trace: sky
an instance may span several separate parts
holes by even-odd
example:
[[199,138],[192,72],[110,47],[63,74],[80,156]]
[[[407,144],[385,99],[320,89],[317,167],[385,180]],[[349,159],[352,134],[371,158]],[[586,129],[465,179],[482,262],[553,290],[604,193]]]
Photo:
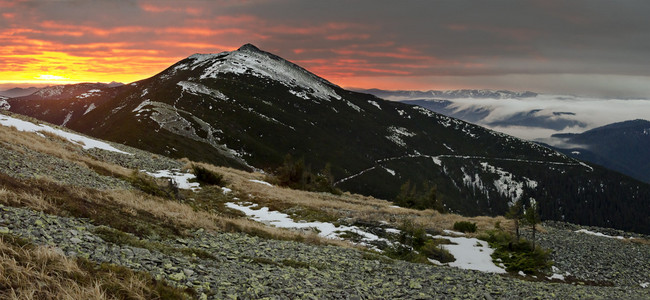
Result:
[[583,0],[563,1],[549,0],[469,1],[465,0],[423,1],[348,0],[344,1],[268,0],[152,1],[123,0],[103,1],[0,1],[0,88],[81,82],[132,82],[152,76],[193,53],[213,53],[233,50],[248,42],[298,64],[340,86],[362,88],[435,90],[467,88],[503,89],[614,98],[650,98],[650,0]]

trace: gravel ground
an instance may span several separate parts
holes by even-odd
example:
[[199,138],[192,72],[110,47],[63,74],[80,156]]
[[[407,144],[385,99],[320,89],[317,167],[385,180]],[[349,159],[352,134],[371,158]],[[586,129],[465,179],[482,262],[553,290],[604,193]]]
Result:
[[12,150],[6,147],[5,143],[0,143],[0,170],[7,175],[18,178],[31,178],[46,177],[63,183],[100,189],[108,189],[117,188],[126,189],[131,188],[129,184],[113,177],[99,175],[95,172],[87,168],[50,155],[40,153],[22,146],[17,146],[19,151]]
[[[650,281],[650,246],[583,234],[574,231],[583,227],[557,222],[544,224],[548,232],[539,235],[539,243],[543,248],[552,249],[556,267],[562,272],[569,272],[578,279],[604,283],[614,286],[596,286],[551,282],[527,281],[515,276],[490,274],[447,267],[408,263],[357,250],[331,246],[318,246],[295,242],[270,240],[242,234],[206,232],[198,229],[188,237],[162,241],[154,240],[179,251],[172,255],[147,249],[110,243],[95,234],[97,227],[86,220],[49,215],[24,208],[0,206],[0,233],[21,236],[40,245],[50,245],[65,255],[83,257],[98,262],[108,262],[147,272],[157,278],[166,280],[176,285],[190,287],[199,292],[200,298],[220,299],[227,298],[256,299],[391,299],[395,298],[420,299],[650,299],[650,287],[644,288],[640,285]],[[17,178],[31,178],[46,176],[63,183],[100,189],[129,188],[128,184],[115,178],[100,175],[85,167],[19,146],[11,147],[0,142],[0,171]],[[151,171],[182,168],[180,162],[133,148],[111,143],[115,147],[134,155],[127,155],[98,149],[78,150],[80,155],[87,155],[133,169]],[[181,251],[188,248],[202,250],[215,257],[203,259]],[[624,235],[607,229],[585,228],[611,235]]]
[[[93,233],[96,227],[86,221],[49,215],[22,208],[0,207],[0,232],[17,235],[31,240],[38,244],[54,246],[67,256],[80,256],[99,262],[109,262],[148,272],[157,278],[166,280],[180,286],[189,286],[200,292],[200,297],[218,299],[236,296],[241,299],[274,298],[309,299],[375,299],[379,298],[446,299],[458,298],[469,299],[520,299],[524,298],[557,299],[650,299],[650,289],[644,289],[638,285],[609,287],[526,281],[511,277],[445,267],[416,264],[391,260],[357,250],[330,246],[315,246],[296,242],[269,240],[241,234],[213,233],[198,230],[188,237],[163,242],[171,247],[200,249],[213,255],[215,259],[202,259],[181,254],[169,255],[136,247],[116,245],[105,241]],[[586,238],[584,242],[600,245],[600,241]]]
[[639,234],[633,234],[613,229],[581,226],[567,223],[550,221],[543,224],[547,232],[538,234],[538,242],[543,248],[554,250],[551,255],[555,265],[562,273],[567,272],[579,279],[591,281],[612,283],[617,286],[639,286],[644,283],[650,282],[650,245],[636,243],[626,240],[603,237],[583,233],[575,232],[582,229],[605,234],[611,236],[620,236],[650,239],[649,237]]

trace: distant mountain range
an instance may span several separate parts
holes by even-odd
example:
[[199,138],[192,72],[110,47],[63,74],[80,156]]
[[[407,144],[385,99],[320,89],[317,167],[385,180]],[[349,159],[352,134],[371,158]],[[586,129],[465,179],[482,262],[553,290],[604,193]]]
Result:
[[[57,86],[49,86],[42,88],[33,87],[25,88],[12,88],[8,90],[0,91],[0,95],[9,98],[14,98],[28,96],[33,94],[39,91],[44,90],[53,89],[51,88],[57,89]],[[99,86],[108,87],[115,87],[123,85],[123,83],[113,81],[109,83],[87,83],[90,84],[95,84]],[[73,84],[67,86],[75,86]],[[58,85],[59,87],[65,85]]]
[[447,99],[475,98],[482,99],[503,99],[536,97],[538,94],[530,91],[520,92],[516,92],[505,90],[462,89],[456,90],[434,90],[424,91],[402,90],[392,91],[377,89],[355,89],[355,91],[374,95],[383,99],[396,101],[417,99],[424,100]]
[[0,96],[8,97],[9,98],[25,96],[32,94],[38,90],[40,89],[35,87],[30,87],[28,88],[13,88],[8,90],[0,91]]
[[[582,224],[612,227],[649,233],[650,227],[650,186],[604,168],[589,165],[545,147],[430,111],[421,107],[381,99],[373,95],[345,90],[284,59],[247,44],[235,51],[215,54],[196,54],[180,61],[153,77],[124,86],[102,87],[85,84],[45,90],[33,95],[5,100],[11,110],[62,125],[93,136],[178,158],[185,157],[245,169],[273,170],[282,164],[286,154],[301,158],[316,172],[329,163],[337,186],[348,191],[390,199],[396,196],[405,182],[436,187],[437,195],[449,211],[470,215],[485,214],[503,214],[515,200],[540,203],[542,218],[561,220]],[[468,92],[478,96],[484,92]]]

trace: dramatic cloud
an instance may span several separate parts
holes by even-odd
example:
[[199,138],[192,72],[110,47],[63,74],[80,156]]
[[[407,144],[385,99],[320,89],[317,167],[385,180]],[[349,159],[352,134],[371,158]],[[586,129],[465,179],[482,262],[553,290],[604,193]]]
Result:
[[[153,75],[173,63],[196,52],[217,52],[235,49],[248,41],[298,63],[340,85],[362,87],[434,89],[456,87],[482,87],[497,82],[500,88],[521,89],[545,92],[562,92],[600,96],[647,97],[650,82],[650,22],[650,2],[643,0],[615,1],[604,0],[474,1],[465,0],[443,1],[396,1],[376,0],[337,1],[263,0],[235,1],[9,1],[0,1],[0,82],[37,82],[41,75],[59,76],[71,81],[133,81]],[[558,86],[558,76],[568,80]],[[516,78],[509,86],[507,78]]]

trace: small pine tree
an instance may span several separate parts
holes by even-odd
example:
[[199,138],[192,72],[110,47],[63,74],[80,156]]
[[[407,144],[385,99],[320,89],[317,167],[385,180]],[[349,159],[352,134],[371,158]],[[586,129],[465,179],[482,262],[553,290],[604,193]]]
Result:
[[540,214],[539,216],[538,210],[537,203],[533,201],[531,201],[530,205],[526,210],[524,216],[526,222],[530,227],[531,225],[532,233],[532,251],[536,250],[535,249],[536,230],[537,231],[536,225],[540,223],[541,221]]
[[399,194],[396,197],[394,201],[397,205],[404,207],[424,210],[430,208],[434,209],[444,214],[444,207],[441,200],[437,196],[437,187],[434,185],[432,186],[425,182],[423,185],[423,192],[420,192],[415,184],[412,184],[410,180],[408,180],[401,186]]
[[506,218],[511,219],[513,220],[515,227],[515,231],[517,242],[521,241],[520,240],[520,221],[522,221],[523,217],[523,205],[521,201],[522,200],[517,200],[510,208],[510,209],[506,214]]

